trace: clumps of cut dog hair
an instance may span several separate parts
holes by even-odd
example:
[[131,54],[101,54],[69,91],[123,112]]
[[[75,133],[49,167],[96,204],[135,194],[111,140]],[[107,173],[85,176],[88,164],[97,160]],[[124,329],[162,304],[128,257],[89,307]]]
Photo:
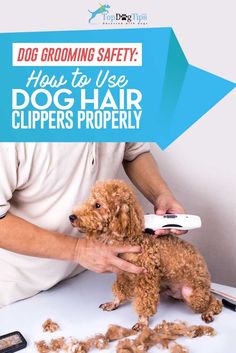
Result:
[[70,353],[68,352],[79,353],[85,353],[89,352],[92,348],[96,348],[100,350],[108,348],[110,342],[118,340],[136,334],[136,331],[117,325],[110,325],[106,333],[104,334],[98,334],[86,340],[79,340],[73,337],[70,337],[66,339],[64,337],[60,337],[55,339],[51,339],[48,343],[44,340],[39,341],[34,343],[39,353],[59,352],[63,352]]
[[59,325],[55,322],[50,319],[47,319],[42,325],[43,331],[46,332],[50,332],[52,333],[60,329]]
[[144,214],[134,192],[129,185],[120,180],[98,181],[93,188],[87,202],[75,209],[71,218],[72,225],[82,232],[87,239],[116,246],[140,246],[143,250],[139,253],[130,253],[120,254],[119,257],[147,270],[139,275],[124,272],[117,275],[117,279],[112,288],[114,298],[112,302],[101,304],[100,307],[107,312],[116,309],[126,301],[132,300],[139,319],[134,328],[138,331],[144,326],[148,326],[149,320],[156,313],[160,298],[160,293],[164,292],[165,294],[184,301],[194,313],[200,313],[203,320],[208,323],[213,321],[213,317],[222,311],[222,303],[211,294],[211,286],[210,275],[205,260],[194,246],[177,236],[170,234],[156,238],[144,232]]
[[169,353],[186,353],[189,351],[185,347],[175,342],[178,337],[187,337],[194,338],[199,337],[204,335],[213,336],[215,335],[215,331],[212,327],[199,325],[188,326],[183,322],[169,322],[163,321],[162,323],[157,325],[154,329],[148,328],[150,327],[145,327],[137,337],[133,340],[129,339],[124,340],[119,342],[117,346],[117,353],[143,353],[148,352],[149,349],[155,346],[159,348],[165,349],[169,349]]
[[[138,334],[135,330],[116,325],[110,325],[106,333],[104,334],[98,334],[92,337],[82,341],[72,337],[66,339],[63,337],[52,339],[48,344],[44,340],[34,343],[39,353],[52,353],[56,352],[71,353],[88,353],[91,349],[95,348],[100,350],[109,348],[110,342],[120,340],[117,345],[116,350],[117,353],[146,353],[150,348],[155,347],[169,349],[169,353],[185,353],[189,352],[186,348],[175,342],[180,337],[196,338],[204,335],[213,336],[215,335],[215,330],[209,326],[195,325],[189,326],[183,322],[168,322],[164,321],[160,324],[159,324],[153,329],[146,327]],[[137,335],[135,339],[130,339],[126,337]]]

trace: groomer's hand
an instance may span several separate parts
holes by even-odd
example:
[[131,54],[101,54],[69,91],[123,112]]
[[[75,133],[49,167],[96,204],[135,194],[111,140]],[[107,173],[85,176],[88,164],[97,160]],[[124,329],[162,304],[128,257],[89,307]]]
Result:
[[113,272],[118,273],[124,272],[128,272],[136,274],[139,274],[145,271],[144,269],[136,266],[118,257],[119,254],[128,253],[137,253],[141,252],[140,246],[116,246],[106,245],[93,241],[86,239],[78,239],[75,251],[74,257],[74,261],[80,264],[84,267],[88,269],[97,273]]
[[[183,207],[179,204],[171,193],[162,193],[164,194],[160,194],[156,200],[154,207],[154,210],[157,215],[163,215],[168,213],[173,214],[181,214],[185,213],[185,211]],[[185,230],[169,229],[167,230],[157,230],[155,231],[155,235],[159,236],[171,233],[177,235],[181,235],[187,233],[187,231]]]

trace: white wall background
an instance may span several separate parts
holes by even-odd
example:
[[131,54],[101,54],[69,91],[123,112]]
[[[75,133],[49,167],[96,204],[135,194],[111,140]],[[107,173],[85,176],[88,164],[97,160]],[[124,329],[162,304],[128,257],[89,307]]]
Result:
[[[164,151],[153,145],[153,153],[166,180],[178,199],[184,206],[188,212],[200,215],[203,221],[203,229],[193,231],[185,238],[198,246],[207,260],[214,281],[230,285],[236,286],[236,156],[236,91],[234,90],[212,109],[208,113],[180,138]],[[113,11],[125,12],[134,11],[148,13],[150,27],[172,26],[188,59],[191,64],[221,76],[232,81],[236,81],[236,50],[235,46],[236,24],[236,0],[200,0],[196,1],[184,0],[148,0],[142,1],[108,0]],[[0,22],[0,32],[91,29],[98,29],[98,25],[88,25],[88,9],[93,9],[97,7],[99,1],[95,0],[88,1],[70,0],[42,0],[37,2],[30,0],[9,0],[1,1]],[[150,210],[150,205],[143,199],[145,208]],[[102,26],[102,28],[115,28],[110,26]]]

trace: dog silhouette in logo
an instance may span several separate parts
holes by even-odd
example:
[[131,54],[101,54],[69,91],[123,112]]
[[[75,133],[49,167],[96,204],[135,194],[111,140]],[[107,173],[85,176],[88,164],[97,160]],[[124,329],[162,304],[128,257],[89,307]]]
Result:
[[97,16],[99,14],[107,13],[110,11],[108,10],[110,7],[109,5],[105,5],[99,4],[100,6],[97,10],[93,11],[88,10],[91,14],[91,16],[89,20],[89,23],[91,23],[91,20]]

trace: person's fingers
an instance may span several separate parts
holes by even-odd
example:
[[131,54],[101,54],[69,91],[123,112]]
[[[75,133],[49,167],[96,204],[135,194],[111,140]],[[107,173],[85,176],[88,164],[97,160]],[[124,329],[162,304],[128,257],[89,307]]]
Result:
[[110,266],[106,272],[114,273],[119,274],[123,273],[124,271],[119,268],[115,266]]
[[117,257],[114,257],[113,261],[112,262],[112,266],[114,266],[118,268],[123,271],[132,273],[137,274],[139,274],[146,271],[142,268],[128,262]]
[[157,208],[155,213],[158,215],[162,215],[166,214],[167,210],[166,206],[162,204],[163,205],[159,205],[158,208]]
[[170,233],[170,230],[166,230],[158,229],[155,231],[155,235],[158,236],[160,236],[165,235]]
[[93,271],[94,272],[101,274],[102,273],[112,273],[110,272],[114,273],[119,274],[123,272],[121,269],[115,266],[111,265],[112,264],[107,265],[103,264],[105,265],[95,266],[96,267],[91,266],[90,269],[88,266],[88,269]]
[[117,247],[113,248],[113,249],[116,254],[125,253],[137,253],[141,252],[141,247],[139,246],[120,246],[122,247]]
[[187,233],[189,231],[185,230],[170,229],[166,230],[168,229],[164,230],[161,229],[157,230],[156,229],[154,236],[158,237],[164,235],[166,235],[171,233],[175,235],[182,235]]
[[167,213],[169,207],[168,204],[168,200],[170,199],[166,198],[160,198],[156,204],[155,205],[155,213],[158,215],[163,215]]
[[187,233],[189,231],[185,230],[182,230],[172,229],[169,231],[173,234],[178,235],[182,235]]

